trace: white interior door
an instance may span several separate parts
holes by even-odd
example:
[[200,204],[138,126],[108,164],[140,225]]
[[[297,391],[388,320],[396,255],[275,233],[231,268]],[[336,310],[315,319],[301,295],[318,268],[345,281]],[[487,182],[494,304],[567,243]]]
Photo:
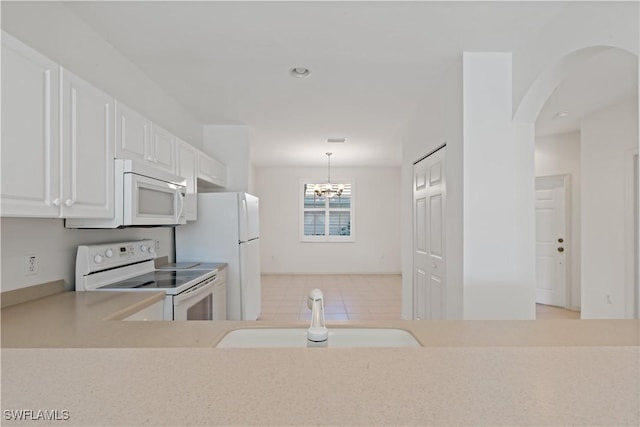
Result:
[[413,192],[414,196],[414,215],[413,238],[414,244],[413,294],[414,318],[419,319],[442,319],[446,318],[445,302],[444,212],[445,200],[445,167],[446,146],[442,148],[418,162],[414,166]]
[[566,307],[566,293],[568,248],[566,205],[566,176],[549,176],[547,177],[536,177],[536,199],[535,203],[536,229],[536,263],[537,271],[536,294],[536,303]]

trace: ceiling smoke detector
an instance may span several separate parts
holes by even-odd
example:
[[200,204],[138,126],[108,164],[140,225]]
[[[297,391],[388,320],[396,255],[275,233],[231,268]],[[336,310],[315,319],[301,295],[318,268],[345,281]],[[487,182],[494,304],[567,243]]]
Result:
[[307,68],[303,67],[295,67],[290,70],[290,74],[294,77],[299,78],[305,78],[309,76],[311,71]]

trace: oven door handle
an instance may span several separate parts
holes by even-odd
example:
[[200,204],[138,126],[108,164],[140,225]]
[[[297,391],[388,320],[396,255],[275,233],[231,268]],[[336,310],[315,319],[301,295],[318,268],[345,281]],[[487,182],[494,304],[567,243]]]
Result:
[[202,294],[210,292],[213,287],[213,281],[215,280],[215,276],[206,281],[195,286],[182,293],[175,296],[174,299],[174,305],[179,305],[186,300],[197,297]]

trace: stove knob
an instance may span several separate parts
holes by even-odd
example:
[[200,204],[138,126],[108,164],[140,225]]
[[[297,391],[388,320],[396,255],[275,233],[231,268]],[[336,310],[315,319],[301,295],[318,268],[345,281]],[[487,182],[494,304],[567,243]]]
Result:
[[94,262],[99,264],[100,263],[103,261],[103,257],[100,255],[98,254],[94,256]]
[[140,249],[141,249],[142,252],[147,252],[147,246],[145,245],[141,245]]
[[107,258],[111,258],[113,256],[113,252],[112,249],[108,249],[105,251],[105,255]]
[[155,252],[155,248],[153,247],[149,247],[148,251],[149,251],[150,254],[154,254]]

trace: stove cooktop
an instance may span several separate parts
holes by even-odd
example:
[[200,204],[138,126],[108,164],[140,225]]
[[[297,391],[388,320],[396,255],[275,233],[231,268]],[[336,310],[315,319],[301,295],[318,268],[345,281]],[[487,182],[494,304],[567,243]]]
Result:
[[157,270],[145,274],[100,287],[100,289],[107,290],[163,290],[167,293],[172,294],[178,293],[194,285],[208,277],[217,270]]
[[225,265],[224,263],[208,262],[199,262],[179,262],[167,264],[156,267],[156,270],[215,270],[223,268]]
[[177,262],[175,263],[171,263],[157,267],[155,267],[159,270],[177,270],[194,268],[200,265],[200,263],[196,262]]

